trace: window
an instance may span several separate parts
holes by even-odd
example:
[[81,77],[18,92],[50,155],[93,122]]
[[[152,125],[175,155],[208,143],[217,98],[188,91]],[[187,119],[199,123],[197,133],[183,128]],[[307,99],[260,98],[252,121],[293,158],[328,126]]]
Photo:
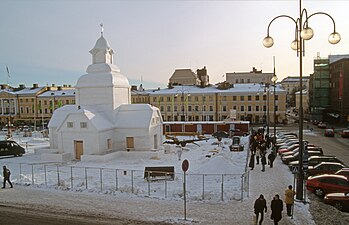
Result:
[[275,100],[278,100],[278,95],[275,95]]
[[244,101],[244,96],[240,96],[240,101]]
[[252,111],[252,106],[248,106],[248,111]]
[[80,128],[87,128],[87,123],[85,122],[80,122]]
[[112,140],[111,139],[107,139],[107,149],[110,150],[112,149]]
[[190,104],[188,107],[188,111],[192,111],[192,106]]
[[241,83],[244,83],[244,79],[241,79]]
[[233,101],[236,101],[237,100],[237,96],[233,96]]
[[67,127],[69,128],[73,128],[73,122],[67,122]]
[[167,101],[170,102],[171,101],[171,97],[167,97]]
[[204,104],[202,107],[203,112],[204,111],[206,111],[206,106]]
[[263,98],[264,102],[266,99],[266,95],[264,93]]
[[167,106],[167,112],[170,112],[171,110],[171,106]]
[[210,112],[211,111],[213,111],[213,106],[211,104],[209,107]]
[[244,106],[242,106],[244,105],[240,106],[240,111],[244,111]]
[[258,113],[259,110],[259,106],[256,106],[255,108]]
[[247,78],[247,83],[251,83],[249,78],[248,80]]
[[236,79],[235,83],[239,83],[238,79]]
[[199,111],[199,106],[196,105],[195,107],[195,111]]
[[199,101],[199,100],[198,96],[195,96],[195,101]]
[[248,101],[251,101],[252,100],[252,96],[248,96]]
[[223,111],[227,111],[227,106],[223,106]]
[[257,96],[256,94],[255,99],[257,101],[260,99],[258,94]]
[[160,106],[160,111],[164,112],[162,111],[164,111],[164,106]]

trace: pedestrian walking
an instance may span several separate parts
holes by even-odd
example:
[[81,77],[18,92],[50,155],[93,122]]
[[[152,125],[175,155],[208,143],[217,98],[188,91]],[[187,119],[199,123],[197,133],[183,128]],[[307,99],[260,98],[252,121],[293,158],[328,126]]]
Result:
[[271,169],[273,167],[273,163],[275,159],[275,155],[272,150],[271,152],[268,156],[268,163],[270,166]]
[[256,223],[258,222],[259,214],[261,215],[259,222],[259,225],[261,225],[263,221],[264,217],[264,211],[266,214],[267,210],[266,200],[265,200],[263,195],[261,194],[257,200],[255,201],[254,206],[254,212],[256,216]]
[[264,172],[265,170],[265,166],[267,163],[266,158],[265,154],[266,156],[266,153],[263,153],[261,157],[262,170],[260,170]]
[[260,155],[261,153],[259,145],[256,149],[256,163],[258,166],[260,159]]
[[291,217],[292,215],[292,208],[294,204],[294,197],[296,193],[292,188],[293,188],[292,185],[289,185],[287,190],[285,190],[285,202],[287,210],[287,215]]
[[254,168],[254,163],[255,159],[254,161],[255,156],[251,150],[250,162],[249,160],[249,166],[251,169],[252,171]]
[[274,225],[278,225],[278,222],[281,220],[282,216],[283,206],[283,202],[280,198],[278,194],[277,193],[271,202],[271,209],[272,213],[271,214],[271,218],[274,222]]
[[11,188],[13,188],[13,186],[10,180],[10,175],[11,173],[9,169],[5,166],[3,166],[3,187],[1,188],[5,188],[6,186],[6,181],[9,183]]

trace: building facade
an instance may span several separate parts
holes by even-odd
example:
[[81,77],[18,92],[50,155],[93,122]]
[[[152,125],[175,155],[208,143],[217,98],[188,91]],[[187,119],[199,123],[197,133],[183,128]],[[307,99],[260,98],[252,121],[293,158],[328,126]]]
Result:
[[262,70],[258,70],[254,67],[253,66],[252,71],[248,72],[240,72],[226,73],[226,82],[231,83],[229,84],[248,83],[257,83],[255,84],[262,83],[270,83],[272,78],[274,75],[274,73],[262,73]]
[[[176,86],[172,88],[149,90],[151,91],[144,90],[142,94],[132,91],[132,97],[133,103],[141,102],[145,95],[148,95],[149,103],[159,108],[161,112],[164,121],[213,121],[236,120],[245,120],[254,123],[264,123],[267,121],[274,122],[274,107],[276,114],[276,123],[284,122],[286,118],[286,91],[281,89],[280,85],[276,85],[275,94],[272,84],[268,87],[260,84],[241,84],[237,84],[223,87],[219,85],[213,85],[203,88],[195,86]],[[274,106],[274,96],[276,104]]]

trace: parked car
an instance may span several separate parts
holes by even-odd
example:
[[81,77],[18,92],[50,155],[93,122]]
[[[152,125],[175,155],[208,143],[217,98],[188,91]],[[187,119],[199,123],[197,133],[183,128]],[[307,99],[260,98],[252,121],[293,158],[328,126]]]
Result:
[[341,134],[341,137],[345,138],[349,138],[349,130],[343,130]]
[[283,153],[292,151],[300,146],[299,145],[298,143],[296,144],[294,144],[292,145],[287,148],[281,148],[283,149],[279,148],[278,153],[280,155]]
[[333,205],[336,208],[341,211],[349,211],[349,192],[345,192],[347,193],[335,193],[327,194],[324,198],[324,202],[327,204]]
[[325,122],[322,122],[318,123],[317,127],[322,129],[326,129],[327,128],[327,124]]
[[17,156],[21,156],[25,153],[25,149],[18,144],[14,141],[10,140],[6,140],[4,141],[0,141],[0,156],[8,156],[12,155]]
[[[322,155],[324,156],[310,156],[308,159],[308,166],[314,166],[322,162],[338,162],[343,164],[339,159],[334,156]],[[292,171],[294,167],[298,167],[298,165],[299,161],[292,161],[294,162],[290,162],[289,165],[290,170]]]
[[335,133],[333,129],[325,129],[324,136],[329,137],[334,137],[335,135]]
[[244,146],[241,144],[240,143],[240,137],[238,136],[234,136],[232,139],[232,145],[228,146],[230,147],[230,151],[242,151],[244,150]]
[[[294,153],[293,155],[289,155],[281,158],[282,160],[285,164],[289,164],[291,162],[299,159],[299,152]],[[316,150],[312,151],[308,151],[308,156],[322,156],[323,154],[322,149],[321,151],[319,150]]]
[[320,121],[314,120],[313,123],[313,125],[318,125]]
[[229,136],[230,135],[226,132],[224,131],[218,131],[212,134],[212,136],[216,138],[220,137],[223,138],[228,138]]
[[334,174],[339,175],[343,175],[349,178],[349,168],[343,168],[339,170]]
[[324,175],[312,176],[314,177],[309,177],[306,183],[307,190],[311,191],[312,192],[319,197],[323,198],[326,194],[333,193],[341,192],[346,193],[344,192],[349,192],[349,181],[347,177],[340,175],[326,174],[322,174]]
[[322,162],[314,166],[308,166],[308,170],[307,172],[308,176],[313,176],[321,174],[333,174],[339,170],[345,167],[343,164],[335,162]]

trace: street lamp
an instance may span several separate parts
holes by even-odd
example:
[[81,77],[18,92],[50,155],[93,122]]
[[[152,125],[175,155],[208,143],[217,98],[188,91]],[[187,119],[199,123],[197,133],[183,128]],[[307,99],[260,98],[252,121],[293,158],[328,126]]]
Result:
[[[274,107],[274,133],[273,140],[276,140],[276,82],[278,79],[275,73],[275,69],[274,71],[274,75],[271,80],[273,84],[273,88],[274,96],[273,95],[274,105],[273,103]],[[273,141],[273,146],[275,145],[275,141]]]
[[[302,91],[303,87],[302,68],[302,59],[304,55],[305,51],[304,45],[305,45],[304,41],[312,38],[314,33],[312,29],[308,26],[309,20],[312,16],[317,15],[326,15],[332,20],[334,29],[332,33],[329,36],[328,41],[332,44],[337,44],[341,39],[340,35],[336,32],[334,19],[328,14],[323,12],[317,12],[312,14],[308,16],[307,10],[304,7],[302,10],[302,2],[303,1],[299,0],[299,18],[295,19],[287,15],[280,15],[271,20],[268,26],[267,31],[267,36],[263,39],[263,44],[267,49],[273,46],[274,42],[273,38],[269,36],[269,31],[271,23],[275,20],[282,17],[288,18],[292,20],[295,24],[295,40],[291,44],[291,48],[297,52],[297,57],[299,57],[299,71],[300,81],[299,79],[300,87],[299,115],[299,163],[298,168],[297,191],[296,198],[299,200],[303,200],[303,183],[304,179],[303,168],[303,152],[304,148],[303,137],[303,102],[302,98],[303,96]],[[303,23],[303,18],[305,20]]]
[[175,97],[176,97],[180,94],[179,93],[181,94],[181,99],[182,105],[181,109],[182,113],[181,117],[181,121],[186,121],[186,117],[187,117],[184,112],[184,102],[188,100],[188,98],[190,95],[189,90],[183,88],[183,87],[182,85],[182,90],[177,90],[176,93]]
[[[264,122],[267,128],[267,135],[269,136],[269,104],[269,88],[270,84],[268,83],[262,83],[264,82],[260,83],[261,88],[264,88],[263,98],[264,102],[265,110],[263,107],[264,114],[263,118],[263,122]],[[264,95],[266,96],[264,100]]]

